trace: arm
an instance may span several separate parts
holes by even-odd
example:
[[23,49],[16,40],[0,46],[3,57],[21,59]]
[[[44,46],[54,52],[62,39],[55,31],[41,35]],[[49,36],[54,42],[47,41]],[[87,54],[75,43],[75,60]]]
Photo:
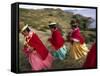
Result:
[[27,55],[28,54],[36,50],[35,48],[30,47],[27,43],[26,41],[24,44],[24,51]]
[[52,52],[55,48],[52,46],[51,42],[51,38],[49,38],[46,43],[47,46],[48,44],[48,46],[51,50]]

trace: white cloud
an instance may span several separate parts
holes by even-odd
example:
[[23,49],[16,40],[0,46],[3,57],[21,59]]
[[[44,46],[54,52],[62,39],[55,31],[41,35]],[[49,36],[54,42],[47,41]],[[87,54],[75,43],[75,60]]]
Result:
[[48,8],[52,8],[56,9],[59,8],[63,10],[84,10],[89,8],[78,8],[74,7],[76,8],[72,7],[66,7],[68,6],[64,7],[60,7],[56,6],[58,7],[54,6],[44,6],[32,5],[28,5],[20,4],[19,7],[20,8],[33,9],[39,9]]

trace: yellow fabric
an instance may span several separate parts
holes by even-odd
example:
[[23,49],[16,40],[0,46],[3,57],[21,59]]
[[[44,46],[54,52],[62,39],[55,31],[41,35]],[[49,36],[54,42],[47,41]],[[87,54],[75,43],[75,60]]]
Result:
[[71,57],[77,60],[84,56],[86,56],[89,50],[88,51],[88,47],[87,49],[85,42],[84,44],[80,44],[79,42],[74,42],[71,46],[70,53]]

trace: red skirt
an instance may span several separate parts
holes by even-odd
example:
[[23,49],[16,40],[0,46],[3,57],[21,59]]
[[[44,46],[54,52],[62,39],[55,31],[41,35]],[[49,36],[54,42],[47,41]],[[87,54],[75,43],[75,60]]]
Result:
[[94,43],[91,48],[89,53],[88,54],[85,62],[83,66],[83,68],[96,68],[97,67],[96,63],[97,65],[96,60],[96,43]]

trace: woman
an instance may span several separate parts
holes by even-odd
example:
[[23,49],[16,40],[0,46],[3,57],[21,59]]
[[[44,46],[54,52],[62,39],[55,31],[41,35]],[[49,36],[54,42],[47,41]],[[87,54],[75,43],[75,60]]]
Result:
[[68,51],[65,45],[64,44],[64,38],[63,38],[61,33],[59,29],[56,27],[56,23],[50,23],[49,25],[51,32],[51,37],[49,37],[48,41],[50,42],[53,48],[53,56],[60,59],[61,60],[63,60],[65,57]]
[[96,68],[97,67],[97,63],[96,58],[97,60],[96,55],[96,43],[92,43],[94,44],[92,45],[90,50],[87,56],[85,63],[84,62],[83,68]]
[[71,57],[77,60],[83,57],[84,56],[86,56],[88,52],[88,48],[86,46],[84,37],[81,35],[80,30],[78,26],[78,23],[72,20],[70,24],[71,24],[72,30],[69,34],[68,37],[70,44],[71,42],[70,53]]
[[21,31],[25,38],[25,42],[23,51],[26,55],[28,58],[30,64],[31,64],[33,72],[34,71],[36,71],[44,69],[50,68],[53,60],[53,57],[52,56],[44,45],[39,38],[34,32],[30,30],[28,26],[27,25],[21,30],[23,31]]

